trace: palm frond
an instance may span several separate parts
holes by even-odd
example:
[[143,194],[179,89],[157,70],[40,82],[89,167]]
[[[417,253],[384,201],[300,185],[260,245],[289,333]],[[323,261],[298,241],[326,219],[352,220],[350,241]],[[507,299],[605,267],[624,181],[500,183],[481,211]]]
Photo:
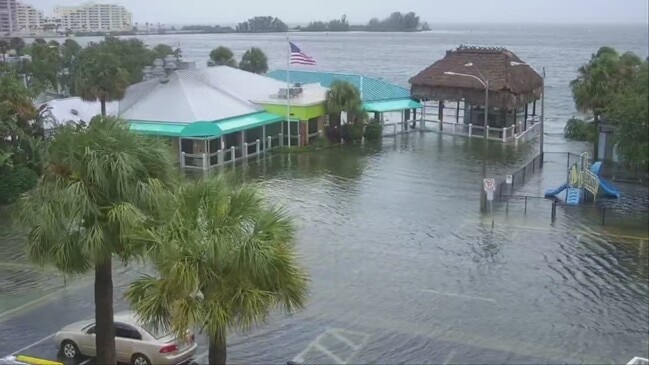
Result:
[[[256,188],[243,184],[235,185],[225,179],[207,179],[183,184],[176,191],[177,208],[170,220],[156,229],[155,238],[161,241],[149,246],[156,248],[151,253],[152,261],[158,273],[155,296],[165,298],[166,308],[153,310],[153,303],[144,306],[147,288],[143,285],[131,286],[129,297],[134,299],[133,308],[149,317],[173,314],[170,325],[177,334],[193,326],[201,328],[212,338],[223,336],[227,328],[234,327],[247,330],[264,322],[273,309],[292,311],[303,307],[307,296],[308,276],[298,263],[298,258],[294,250],[295,229],[291,218],[281,209],[267,207]],[[154,318],[159,323],[163,318]]]

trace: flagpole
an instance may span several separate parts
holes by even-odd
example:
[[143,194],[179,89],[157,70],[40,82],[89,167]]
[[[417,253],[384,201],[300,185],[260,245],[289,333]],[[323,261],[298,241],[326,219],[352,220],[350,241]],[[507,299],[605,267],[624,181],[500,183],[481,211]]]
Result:
[[363,98],[363,75],[360,75],[360,91],[361,101]]
[[287,35],[288,50],[287,57],[287,114],[288,136],[288,147],[291,147],[291,134],[290,101],[290,88],[291,90],[290,83],[290,60],[291,50],[289,36]]

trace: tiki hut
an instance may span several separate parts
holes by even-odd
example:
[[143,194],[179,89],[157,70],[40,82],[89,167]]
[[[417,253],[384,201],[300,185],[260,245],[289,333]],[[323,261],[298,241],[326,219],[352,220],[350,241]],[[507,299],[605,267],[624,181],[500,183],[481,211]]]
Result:
[[[489,83],[488,127],[501,130],[511,128],[514,135],[522,133],[538,120],[536,102],[541,97],[543,90],[543,78],[521,59],[505,48],[490,48],[461,46],[454,50],[447,51],[446,56],[420,72],[410,79],[412,97],[426,101],[437,100],[439,109],[438,116],[439,121],[447,123],[444,119],[445,102],[453,103],[458,112],[454,113],[456,123],[468,124],[484,126],[485,84]],[[439,123],[442,130],[443,123]]]

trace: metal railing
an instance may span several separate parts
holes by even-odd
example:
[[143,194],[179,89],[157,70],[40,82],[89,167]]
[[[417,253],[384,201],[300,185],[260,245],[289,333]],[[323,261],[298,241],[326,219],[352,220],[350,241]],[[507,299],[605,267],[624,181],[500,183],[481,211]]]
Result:
[[408,133],[410,131],[406,124],[404,123],[412,123],[412,121],[408,121],[410,122],[404,122],[384,123],[383,126],[383,136],[393,136],[404,133]]
[[[441,121],[437,119],[423,118],[421,122],[422,129],[438,132],[444,134],[457,135],[471,137],[484,137],[484,127],[480,125],[467,124],[452,122]],[[487,139],[505,142],[513,141],[517,142],[522,138],[536,130],[540,120],[538,116],[533,116],[527,120],[527,129],[522,121],[511,126],[503,128],[487,126]],[[435,115],[427,113],[426,116]]]
[[[506,214],[513,215],[530,215],[549,218],[551,224],[561,217],[566,217],[566,219],[573,219],[577,214],[582,222],[589,222],[595,225],[610,227],[615,227],[633,233],[640,234],[636,238],[643,240],[649,240],[646,229],[646,223],[649,219],[649,213],[644,209],[611,206],[596,204],[591,204],[569,205],[559,199],[528,195],[506,194],[493,201],[502,209],[504,208]],[[558,215],[558,208],[563,209],[568,215]]]
[[597,197],[599,190],[600,182],[599,177],[589,170],[587,168],[581,172],[581,182],[584,188],[591,193],[595,197]]
[[[479,125],[445,122],[437,120],[429,120],[427,119],[421,122],[424,129],[433,131],[444,134],[464,136],[470,137],[483,138],[485,129],[483,126]],[[495,140],[505,142],[515,140],[516,136],[516,126],[511,126],[505,128],[487,127],[487,138],[490,140]]]
[[183,152],[181,154],[181,167],[191,169],[204,169],[205,154],[190,154]]
[[500,177],[496,178],[496,189],[494,193],[495,197],[501,198],[504,196],[511,195],[517,188],[522,186],[527,181],[538,171],[542,168],[543,159],[543,155],[539,154],[524,166],[515,171],[511,174],[512,178],[511,184],[507,184],[506,177]]
[[245,158],[254,156],[259,154],[261,150],[260,140],[256,138],[255,142],[248,142],[244,143],[243,150],[243,154],[242,158]]

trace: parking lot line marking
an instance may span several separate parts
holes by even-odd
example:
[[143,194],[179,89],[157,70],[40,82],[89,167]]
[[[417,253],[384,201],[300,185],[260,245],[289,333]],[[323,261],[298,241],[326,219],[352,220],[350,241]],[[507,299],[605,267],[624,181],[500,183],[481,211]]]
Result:
[[335,331],[331,331],[330,334],[354,350],[357,351],[361,346],[354,343],[349,339],[340,334]]
[[79,364],[77,365],[85,365],[89,363],[94,359],[90,358],[85,360]]
[[422,292],[437,294],[447,296],[456,297],[473,300],[478,300],[485,301],[497,304],[498,303],[495,299],[482,297],[465,295],[459,294],[454,293],[442,292],[436,290],[428,289],[421,289]]
[[11,318],[12,314],[18,313],[25,309],[35,306],[43,304],[49,301],[54,299],[60,295],[65,292],[72,292],[87,286],[94,282],[91,280],[84,280],[77,284],[58,289],[37,299],[31,301],[14,308],[1,313],[0,314],[0,323],[7,319]]
[[46,341],[55,336],[55,333],[52,334],[42,339],[16,351],[10,354],[9,356],[14,356],[30,348],[40,344]]
[[330,358],[337,364],[343,365],[347,363],[346,362],[323,346],[318,343],[314,343],[313,347],[324,354]]

